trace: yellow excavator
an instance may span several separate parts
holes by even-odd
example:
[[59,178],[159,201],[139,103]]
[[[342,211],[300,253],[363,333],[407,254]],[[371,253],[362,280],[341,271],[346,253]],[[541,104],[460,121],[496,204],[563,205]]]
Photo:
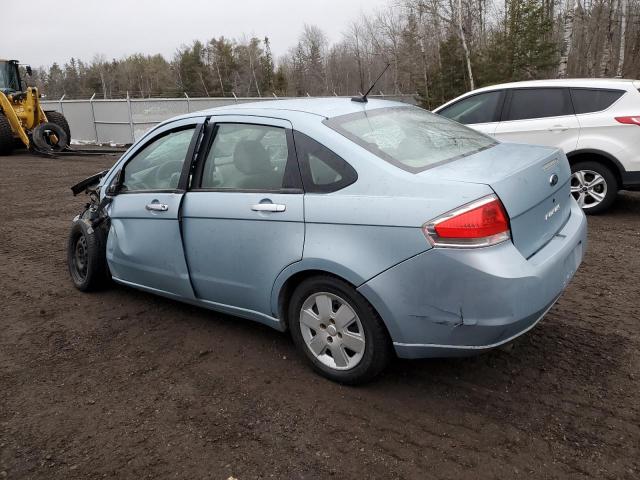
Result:
[[[18,60],[0,60],[0,155],[9,155],[14,147],[21,143],[29,150],[38,153],[53,154],[67,150],[71,138],[70,129],[67,121],[61,113],[54,111],[43,111],[40,102],[40,95],[37,88],[32,86],[26,86],[23,90],[23,82],[21,78]],[[31,67],[26,66],[26,72],[30,77],[32,73]]]

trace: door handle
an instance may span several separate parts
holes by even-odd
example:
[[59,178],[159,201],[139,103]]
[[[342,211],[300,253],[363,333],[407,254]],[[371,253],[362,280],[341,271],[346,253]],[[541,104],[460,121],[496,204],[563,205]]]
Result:
[[562,125],[554,125],[547,130],[550,131],[565,131],[569,129],[569,127]]
[[168,210],[168,205],[159,203],[151,203],[146,205],[146,210],[151,211],[159,211],[163,212]]
[[257,204],[251,205],[251,210],[259,212],[284,212],[286,209],[286,205],[282,204],[264,203]]

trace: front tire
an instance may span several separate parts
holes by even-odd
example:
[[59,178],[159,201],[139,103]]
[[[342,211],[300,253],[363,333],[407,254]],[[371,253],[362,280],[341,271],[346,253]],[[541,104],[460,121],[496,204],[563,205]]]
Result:
[[371,380],[383,370],[391,357],[391,344],[386,328],[373,308],[352,286],[341,280],[330,276],[317,276],[303,281],[295,290],[290,300],[288,316],[292,338],[297,348],[320,374],[334,381],[347,384],[359,384]]
[[0,155],[9,155],[13,148],[15,140],[13,134],[10,123],[4,114],[0,113]]
[[574,164],[571,168],[571,193],[586,214],[599,214],[604,212],[609,209],[615,200],[619,187],[615,176],[610,169],[598,162],[594,161],[585,161]]
[[67,261],[71,279],[75,287],[81,291],[86,292],[98,290],[106,285],[109,279],[108,267],[106,260],[106,232],[100,227],[93,229],[82,220],[82,218],[74,221],[69,236],[67,248]]

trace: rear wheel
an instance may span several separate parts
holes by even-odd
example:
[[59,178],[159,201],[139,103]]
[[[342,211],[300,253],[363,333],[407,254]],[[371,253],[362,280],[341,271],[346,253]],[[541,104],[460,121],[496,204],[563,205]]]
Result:
[[615,200],[618,190],[618,183],[615,176],[610,169],[598,162],[594,161],[585,161],[574,164],[571,168],[572,173],[571,180],[571,193],[585,213],[590,214],[599,214],[609,209]]
[[70,144],[71,138],[70,127],[64,115],[56,111],[46,111],[45,113],[47,118],[50,123],[53,123],[59,126],[63,129],[67,136],[68,141]]
[[9,155],[13,149],[14,143],[14,139],[12,130],[10,124],[8,120],[4,115],[5,114],[0,113],[0,155]]
[[103,228],[92,229],[80,218],[73,223],[68,241],[67,252],[67,262],[72,281],[75,287],[82,291],[93,291],[105,286],[109,279],[108,268],[106,261],[106,233]]
[[317,372],[330,379],[341,383],[356,384],[371,380],[383,370],[392,355],[389,337],[381,320],[373,308],[352,286],[341,280],[328,276],[320,276],[305,280],[297,287],[292,296],[289,307],[289,324],[292,337],[298,349],[308,360]]

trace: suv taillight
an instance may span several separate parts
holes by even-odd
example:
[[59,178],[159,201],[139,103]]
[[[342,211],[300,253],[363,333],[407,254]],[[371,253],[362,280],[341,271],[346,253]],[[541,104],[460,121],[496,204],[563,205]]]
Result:
[[626,124],[636,125],[640,126],[640,116],[626,116],[624,117],[615,117],[615,120],[619,122],[619,123]]
[[508,217],[500,200],[494,195],[490,195],[447,213],[423,225],[423,231],[429,242],[434,246],[461,248],[483,247],[498,244],[511,238]]

